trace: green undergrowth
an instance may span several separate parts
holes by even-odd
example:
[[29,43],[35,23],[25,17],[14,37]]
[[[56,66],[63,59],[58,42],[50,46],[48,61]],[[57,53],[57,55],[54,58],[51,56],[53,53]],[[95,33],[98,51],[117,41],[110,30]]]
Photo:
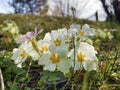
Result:
[[[74,19],[70,17],[57,17],[38,15],[33,15],[27,14],[23,15],[17,14],[0,14],[0,29],[4,26],[4,21],[6,20],[10,20],[14,21],[19,28],[21,34],[24,34],[29,31],[34,31],[35,26],[36,26],[40,29],[44,29],[44,30],[40,36],[39,34],[39,38],[43,37],[44,36],[46,32],[48,32],[52,30],[56,30],[60,28],[70,28],[68,27],[72,24],[80,24],[81,26],[85,24],[89,24],[90,26],[91,27],[97,29],[106,29],[110,30],[113,29],[118,30],[114,33],[113,31],[114,37],[114,38],[113,42],[118,42],[120,40],[119,36],[120,38],[120,24],[119,24],[115,22],[109,22],[105,21],[107,22],[92,21],[80,19],[74,18]],[[0,43],[1,41],[0,46],[0,50],[2,45],[4,48],[3,44],[6,44],[6,42],[11,42],[1,31],[1,29],[0,31],[0,38],[1,36]],[[4,37],[6,38],[1,38]]]
[[[115,22],[110,22],[106,21],[104,22],[96,21],[92,21],[81,19],[74,18],[74,19],[70,17],[57,17],[41,15],[33,15],[27,14],[23,15],[19,14],[0,14],[0,48],[1,52],[3,50],[11,51],[14,48],[18,46],[17,44],[16,46],[16,43],[4,34],[1,29],[2,29],[3,26],[4,28],[4,21],[9,20],[14,21],[18,27],[20,31],[20,34],[24,34],[29,31],[34,31],[35,26],[36,26],[40,29],[41,29],[45,30],[37,37],[39,38],[43,38],[46,32],[48,32],[52,30],[56,30],[60,28],[70,28],[68,27],[72,24],[77,24],[81,25],[81,26],[85,24],[89,24],[90,26],[91,27],[97,30],[98,29],[100,29],[104,31],[106,29],[111,32],[111,33],[114,37],[110,40],[107,39],[109,38],[104,39],[99,38],[101,42],[102,43],[98,45],[101,46],[103,46],[99,48],[101,48],[105,50],[107,50],[104,48],[109,47],[109,48],[112,47],[120,47],[120,37],[119,39],[120,35],[120,24]],[[96,42],[95,43],[99,42],[99,40]],[[95,40],[97,39],[92,39]],[[95,44],[97,45],[99,44]]]
[[78,19],[74,18],[76,19],[72,19],[71,17],[56,17],[48,16],[36,15],[32,15],[26,14],[28,15],[12,14],[13,15],[9,14],[5,15],[4,13],[4,15],[0,15],[0,25],[4,24],[3,23],[3,21],[7,20],[11,20],[15,22],[18,26],[20,30],[21,33],[26,33],[28,31],[32,31],[34,29],[34,25],[39,26],[37,27],[42,28],[44,29],[44,33],[49,32],[47,31],[54,30],[60,28],[64,28],[69,27],[69,25],[74,23],[82,25],[85,24],[89,24],[91,27],[103,29],[103,28],[112,29],[120,29],[119,24],[120,26],[120,24],[113,22],[105,22],[93,21]]
[[[40,29],[44,29],[44,30],[40,36],[39,34],[39,38],[43,37],[44,36],[46,32],[48,32],[52,30],[57,30],[59,28],[69,28],[70,25],[74,23],[77,24],[83,25],[84,24],[89,24],[91,28],[92,27],[96,29],[109,29],[107,30],[116,29],[117,31],[118,32],[113,32],[114,36],[113,42],[119,43],[120,37],[119,39],[120,35],[120,24],[113,22],[107,22],[91,21],[79,19],[74,18],[76,19],[74,19],[70,17],[55,17],[49,16],[35,15],[25,14],[27,15],[14,14],[10,15],[12,14],[1,14],[0,17],[0,29],[4,26],[4,23],[2,23],[6,20],[11,20],[15,22],[19,28],[21,34],[24,34],[29,31],[34,31],[35,26],[36,26]],[[0,37],[1,37],[0,42],[0,49],[5,49],[9,50],[13,49],[14,44],[10,45],[10,44],[12,44],[7,42],[12,42],[5,36],[4,35],[0,30]],[[12,47],[9,47],[10,46]],[[9,48],[6,48],[7,47]]]

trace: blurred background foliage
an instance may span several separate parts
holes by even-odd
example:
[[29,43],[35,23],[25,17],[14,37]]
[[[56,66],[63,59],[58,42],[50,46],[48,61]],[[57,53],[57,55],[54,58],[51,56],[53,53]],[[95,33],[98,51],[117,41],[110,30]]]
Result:
[[102,29],[106,28],[109,29],[114,29],[118,30],[120,29],[119,25],[120,25],[119,23],[113,21],[113,22],[106,21],[104,22],[94,21],[96,22],[83,19],[79,19],[75,18],[74,19],[69,16],[70,17],[59,17],[51,16],[43,15],[39,15],[23,14],[24,15],[18,14],[11,14],[13,15],[9,14],[5,15],[6,14],[1,14],[0,17],[1,17],[0,20],[0,28],[2,28],[3,24],[4,21],[7,20],[11,20],[15,22],[18,26],[20,30],[21,33],[26,33],[28,31],[34,30],[34,27],[35,25],[39,27],[39,28],[43,28],[45,33],[51,30],[54,30],[60,28],[64,28],[69,27],[69,25],[74,23],[82,25],[84,24],[88,24],[92,27],[96,29],[99,29],[97,28]]
[[[23,14],[24,15],[18,14],[11,14],[13,15],[9,14],[5,15],[6,14],[1,14],[0,17],[1,17],[0,20],[0,38],[1,36],[0,42],[3,42],[1,43],[0,43],[0,49],[2,49],[1,47],[6,47],[8,50],[12,50],[8,48],[5,45],[10,46],[11,43],[7,43],[7,42],[11,42],[9,38],[7,38],[7,36],[3,33],[1,29],[6,26],[4,22],[4,21],[9,20],[14,21],[18,27],[20,31],[21,34],[24,34],[29,31],[34,31],[35,26],[36,26],[40,29],[44,29],[44,30],[40,36],[39,34],[39,38],[43,37],[44,36],[46,32],[48,32],[52,30],[57,30],[59,28],[70,28],[68,27],[72,24],[80,24],[81,26],[85,24],[89,24],[90,26],[91,27],[96,29],[96,32],[98,28],[99,29],[103,31],[107,31],[106,30],[110,32],[114,35],[114,39],[113,37],[112,42],[119,43],[120,37],[119,39],[120,35],[120,24],[113,21],[113,22],[106,21],[106,22],[95,21],[91,21],[87,20],[74,18],[70,17],[59,17],[55,16],[39,15]],[[105,41],[109,41],[107,38],[106,40],[102,40]],[[14,44],[12,45],[11,46],[11,47],[15,45]]]

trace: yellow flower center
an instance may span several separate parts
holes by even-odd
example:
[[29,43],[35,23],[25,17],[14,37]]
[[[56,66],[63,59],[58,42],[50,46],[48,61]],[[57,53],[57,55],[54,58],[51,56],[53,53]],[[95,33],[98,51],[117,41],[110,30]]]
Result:
[[44,45],[40,47],[40,51],[41,53],[46,52],[50,49],[49,48],[48,45]]
[[24,51],[23,51],[20,56],[21,60],[22,59],[26,56],[26,52]]
[[79,35],[83,36],[84,34],[85,36],[85,32],[80,30],[78,31]]
[[84,54],[81,52],[80,51],[77,55],[77,61],[80,62],[84,62],[86,57],[85,54]]
[[60,58],[58,54],[57,53],[53,53],[50,57],[51,58],[49,58],[51,63],[53,64],[57,64],[60,60]]
[[59,39],[55,39],[54,42],[56,46],[60,46],[61,44],[61,40]]
[[65,38],[65,40],[69,40],[69,37],[68,34]]

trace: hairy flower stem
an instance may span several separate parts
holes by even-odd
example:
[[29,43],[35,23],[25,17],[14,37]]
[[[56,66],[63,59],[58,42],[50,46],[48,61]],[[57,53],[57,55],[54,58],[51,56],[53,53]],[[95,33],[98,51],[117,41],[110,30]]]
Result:
[[34,49],[39,55],[40,57],[41,55],[39,51],[39,48],[38,48],[36,39],[34,37],[31,41],[32,45]]
[[86,71],[83,81],[82,86],[82,90],[87,90],[88,83],[88,79],[89,73],[90,72]]
[[75,67],[75,37],[72,37],[72,43],[71,41],[72,47],[74,50],[74,54],[73,65],[73,69],[72,67],[70,74],[71,72],[71,78],[73,76]]
[[54,90],[57,90],[56,85],[56,81],[54,81]]
[[5,90],[4,80],[3,77],[1,67],[0,69],[0,74],[1,86],[1,90]]
[[75,65],[75,37],[73,37],[73,42],[74,54],[74,60],[73,64],[74,62],[73,67],[73,71],[72,76],[73,76]]
[[28,67],[26,74],[27,77],[29,72],[30,71],[30,67],[32,64],[32,60],[30,60]]

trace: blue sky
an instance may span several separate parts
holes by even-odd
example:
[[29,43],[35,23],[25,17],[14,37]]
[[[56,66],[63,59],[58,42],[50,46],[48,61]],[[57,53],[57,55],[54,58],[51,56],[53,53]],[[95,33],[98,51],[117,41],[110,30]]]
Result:
[[9,13],[13,13],[14,9],[13,11],[13,8],[7,3],[12,0],[0,0],[0,13],[6,13],[4,14]]

